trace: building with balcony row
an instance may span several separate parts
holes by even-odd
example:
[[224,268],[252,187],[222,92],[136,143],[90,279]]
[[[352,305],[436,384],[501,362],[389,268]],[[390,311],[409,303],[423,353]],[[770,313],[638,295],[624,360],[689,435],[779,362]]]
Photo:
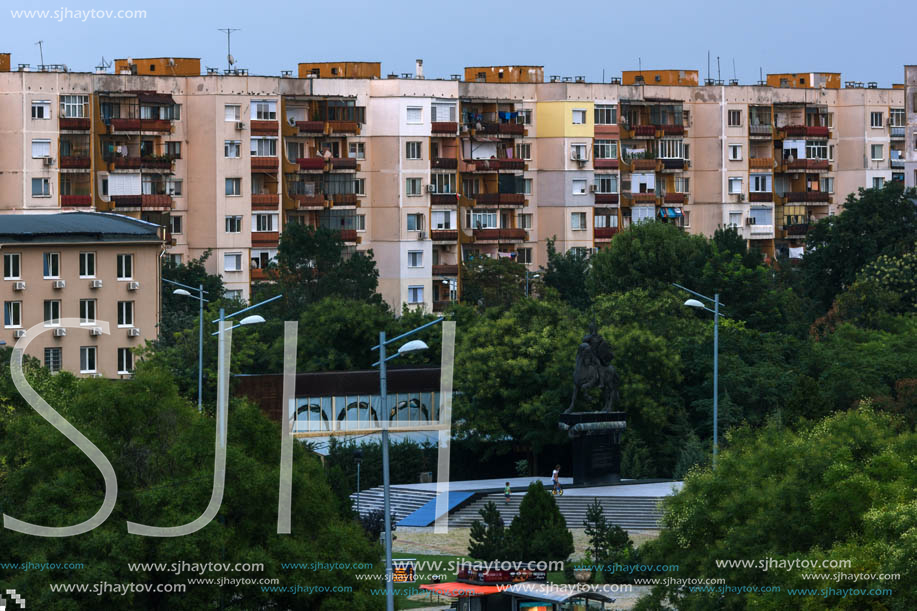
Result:
[[383,77],[378,62],[299,63],[298,77],[201,73],[199,60],[178,58],[116,60],[114,75],[49,70],[0,72],[0,171],[0,212],[114,211],[166,227],[169,256],[181,260],[214,250],[206,265],[244,299],[275,254],[283,225],[293,222],[339,229],[348,250],[372,249],[380,271],[380,292],[398,310],[403,302],[436,310],[460,294],[459,267],[470,257],[512,257],[533,269],[546,263],[546,241],[555,236],[558,250],[601,248],[632,223],[653,219],[709,236],[719,226],[735,225],[747,241],[769,254],[801,245],[811,222],[837,212],[848,194],[892,180],[905,181],[905,151],[912,153],[903,86],[884,89],[841,80],[837,73],[776,74],[751,87],[712,81],[699,84],[696,70],[627,71],[610,83],[587,83],[584,78],[545,78],[541,66],[473,66],[447,80],[424,78],[419,60],[416,73]]

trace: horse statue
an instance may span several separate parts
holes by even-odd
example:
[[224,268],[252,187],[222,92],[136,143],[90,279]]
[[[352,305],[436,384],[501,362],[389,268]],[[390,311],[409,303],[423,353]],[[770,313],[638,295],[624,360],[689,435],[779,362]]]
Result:
[[611,363],[614,356],[610,346],[597,332],[595,321],[590,324],[589,332],[582,340],[577,350],[574,374],[574,390],[570,405],[564,413],[569,413],[574,410],[576,399],[579,391],[591,388],[602,388],[602,402],[601,412],[611,412],[618,398],[618,387],[619,379],[615,368]]

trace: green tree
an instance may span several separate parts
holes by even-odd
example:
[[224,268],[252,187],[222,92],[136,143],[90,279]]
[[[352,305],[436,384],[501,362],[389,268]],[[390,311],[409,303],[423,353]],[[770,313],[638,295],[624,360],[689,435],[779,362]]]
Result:
[[544,284],[556,290],[562,299],[571,306],[580,310],[586,310],[591,303],[588,287],[588,278],[590,266],[590,257],[579,250],[571,249],[564,253],[557,253],[555,246],[556,236],[547,240],[547,248],[548,264],[542,271]]
[[566,561],[574,551],[573,538],[560,511],[553,498],[540,481],[533,481],[529,486],[520,506],[518,515],[513,519],[507,534],[506,555],[511,556],[510,560],[532,561],[537,560],[554,561]]
[[496,307],[508,308],[524,296],[525,274],[525,266],[508,258],[493,258],[477,256],[466,261],[461,267],[462,302],[483,308]]
[[482,561],[491,561],[505,559],[504,553],[506,541],[506,535],[504,527],[504,522],[494,502],[489,500],[479,511],[483,521],[474,520],[471,526],[469,550],[469,556]]
[[[196,328],[199,305],[198,300],[187,296],[175,295],[173,291],[179,287],[163,282],[162,293],[161,316],[156,344],[163,346],[171,345],[175,340],[175,335],[190,328]],[[212,302],[222,299],[224,295],[224,287],[221,275],[207,273],[206,262],[213,252],[209,250],[202,254],[200,258],[177,264],[168,259],[164,259],[162,270],[162,277],[193,287],[203,286],[206,299]],[[196,297],[196,291],[189,291]]]

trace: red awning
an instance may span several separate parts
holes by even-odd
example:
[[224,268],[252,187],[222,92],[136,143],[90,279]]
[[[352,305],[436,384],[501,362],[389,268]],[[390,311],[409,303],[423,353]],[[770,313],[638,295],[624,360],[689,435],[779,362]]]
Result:
[[487,595],[499,592],[501,588],[497,586],[492,586],[478,585],[456,582],[433,584],[425,584],[420,586],[420,589],[428,590],[444,596],[455,597],[462,597]]

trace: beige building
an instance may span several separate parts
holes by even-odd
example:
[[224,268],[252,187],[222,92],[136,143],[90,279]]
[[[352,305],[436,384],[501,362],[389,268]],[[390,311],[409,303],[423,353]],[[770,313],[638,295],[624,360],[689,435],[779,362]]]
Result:
[[609,83],[587,83],[584,78],[545,77],[540,66],[473,66],[447,80],[425,78],[420,60],[413,74],[383,76],[376,62],[302,63],[297,75],[253,76],[244,71],[200,74],[200,62],[186,58],[117,60],[115,74],[15,71],[0,74],[0,136],[8,145],[0,149],[0,210],[12,213],[80,209],[119,212],[168,227],[168,256],[185,260],[213,249],[208,271],[222,274],[228,289],[245,298],[274,255],[284,223],[297,222],[339,229],[348,249],[372,249],[380,271],[380,292],[397,310],[405,303],[437,310],[460,293],[459,265],[470,256],[512,257],[534,269],[546,263],[546,240],[556,237],[558,250],[600,248],[631,223],[654,218],[706,236],[722,225],[735,225],[749,242],[769,254],[800,247],[811,222],[837,211],[848,194],[904,177],[905,90],[842,81],[837,73],[777,74],[754,86],[709,81],[699,86],[697,70],[631,70]]
[[160,257],[163,252],[163,240],[157,225],[118,215],[88,212],[6,215],[0,221],[0,255],[3,261],[2,285],[3,321],[0,337],[8,346],[27,340],[25,353],[38,359],[53,371],[64,369],[77,374],[116,377],[129,374],[133,368],[133,350],[144,345],[145,340],[155,338],[159,315],[160,293]]

